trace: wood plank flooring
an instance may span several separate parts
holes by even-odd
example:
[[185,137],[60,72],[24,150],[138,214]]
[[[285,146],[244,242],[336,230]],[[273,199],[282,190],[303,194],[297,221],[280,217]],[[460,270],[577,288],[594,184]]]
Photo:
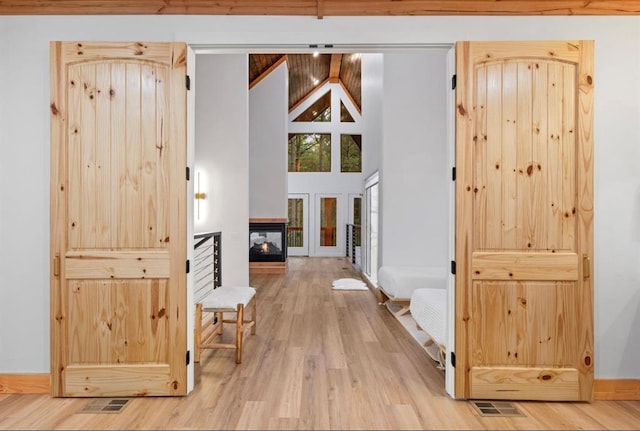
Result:
[[[242,365],[236,365],[233,350],[207,350],[203,352],[200,365],[196,365],[196,389],[189,396],[181,398],[134,398],[119,414],[100,414],[78,413],[90,399],[59,399],[44,395],[0,395],[0,429],[578,429],[638,429],[640,425],[640,401],[600,401],[592,403],[563,403],[523,402],[515,403],[526,416],[491,418],[479,416],[469,402],[452,400],[444,391],[444,376],[425,352],[386,309],[378,305],[374,295],[368,291],[331,291],[331,283],[334,279],[358,276],[345,258],[291,258],[287,275],[259,274],[251,276],[251,284],[257,288],[258,310],[257,334],[246,338]],[[224,336],[231,336],[233,327],[229,325]]]

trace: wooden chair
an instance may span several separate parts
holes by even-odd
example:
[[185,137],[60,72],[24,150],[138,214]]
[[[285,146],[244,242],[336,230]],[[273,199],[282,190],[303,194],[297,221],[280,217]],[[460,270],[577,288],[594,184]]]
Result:
[[[250,328],[252,334],[256,333],[256,310],[255,287],[238,287],[222,286],[212,290],[201,302],[196,303],[195,324],[195,362],[200,362],[200,354],[202,349],[209,349],[224,348],[236,350],[236,363],[240,364],[242,360],[242,352],[244,331]],[[231,323],[236,325],[235,343],[227,343],[213,342],[224,333],[224,323]],[[212,324],[213,334],[203,342],[202,317],[203,312],[213,312],[215,317]],[[252,312],[251,319],[247,320],[244,315],[245,308],[251,306]],[[225,319],[224,313],[235,312],[235,319]]]

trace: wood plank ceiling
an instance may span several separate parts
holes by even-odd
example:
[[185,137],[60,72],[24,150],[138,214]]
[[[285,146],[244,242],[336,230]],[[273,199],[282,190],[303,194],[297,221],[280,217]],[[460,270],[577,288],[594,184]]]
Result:
[[409,15],[636,15],[640,13],[640,0],[428,0],[220,0],[214,1],[194,0],[58,0],[0,0],[0,15],[81,15],[90,14],[101,15],[142,14],[149,15],[162,14],[241,15],[307,15],[322,18],[326,16]]
[[278,65],[283,61],[287,62],[289,73],[289,110],[292,110],[326,82],[338,83],[342,85],[359,111],[361,104],[361,63],[359,54],[250,54],[249,59],[249,88],[251,88],[267,75]]

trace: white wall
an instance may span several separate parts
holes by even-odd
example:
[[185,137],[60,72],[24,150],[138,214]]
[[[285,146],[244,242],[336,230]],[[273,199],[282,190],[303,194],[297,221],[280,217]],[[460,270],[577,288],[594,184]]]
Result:
[[249,205],[248,87],[248,56],[243,54],[212,54],[210,55],[198,55],[196,61],[196,129],[195,170],[205,173],[208,180],[205,190],[207,197],[205,202],[208,208],[205,219],[195,226],[200,231],[222,231],[222,285],[248,285],[248,250],[249,246],[248,231]]
[[249,171],[250,181],[249,185],[250,195],[249,213],[251,218],[287,218],[287,143],[288,101],[288,69],[285,61],[249,91]]
[[597,378],[640,378],[640,345],[636,342],[640,311],[640,239],[634,234],[640,213],[636,206],[640,185],[640,170],[636,167],[640,152],[640,17],[326,17],[320,21],[314,17],[142,16],[0,16],[0,48],[1,58],[0,103],[4,114],[0,120],[0,165],[2,206],[0,210],[0,287],[3,299],[0,305],[0,373],[48,372],[49,368],[49,62],[48,41],[53,40],[181,40],[196,44],[287,44],[296,43],[391,44],[450,43],[460,40],[594,39],[596,43],[595,62],[594,136],[595,146],[595,252],[594,258],[595,314],[595,362]]
[[[383,125],[383,68],[384,54],[378,53],[362,54],[361,61],[362,77],[361,81],[362,101],[362,112],[364,113],[363,138],[367,145],[363,152],[362,168],[363,172],[362,178],[363,182],[362,218],[363,226],[361,230],[362,240],[362,250],[363,268],[367,269],[368,265],[364,266],[364,260],[368,259],[367,249],[370,245],[368,226],[368,211],[364,181],[381,169]],[[382,248],[376,246],[372,252],[376,253],[372,260],[376,263],[375,270],[370,274],[375,281],[377,277],[377,262],[382,262]],[[379,221],[377,228],[378,243],[380,241],[383,227]]]
[[379,246],[382,252],[380,265],[445,267],[448,257],[448,191],[449,183],[447,151],[446,102],[447,85],[446,74],[446,49],[424,51],[390,52],[384,54],[383,127],[383,138],[380,185],[381,240]]
[[363,124],[363,142],[366,142],[366,146],[363,152],[362,167],[363,179],[368,177],[379,169],[380,165],[382,142],[382,111],[383,103],[382,99],[383,85],[383,54],[378,53],[376,54],[362,54],[361,59],[361,81]]

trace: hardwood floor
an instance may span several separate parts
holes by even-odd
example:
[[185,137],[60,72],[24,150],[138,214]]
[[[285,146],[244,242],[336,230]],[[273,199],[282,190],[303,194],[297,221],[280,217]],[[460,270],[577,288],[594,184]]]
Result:
[[[579,429],[638,429],[640,425],[640,401],[601,401],[590,403],[564,403],[522,402],[516,403],[525,416],[492,418],[479,416],[469,402],[451,400],[445,391],[443,371],[438,370],[431,359],[387,310],[378,305],[374,295],[367,291],[331,291],[331,283],[334,279],[358,276],[344,258],[291,258],[287,275],[260,274],[251,276],[251,284],[257,288],[258,310],[257,334],[246,337],[242,364],[235,365],[234,350],[207,350],[203,352],[200,365],[196,365],[196,390],[186,398],[135,398],[118,414],[77,413],[90,401],[86,399],[58,399],[43,395],[0,395],[0,429]],[[229,326],[225,335],[231,336],[233,328]]]

